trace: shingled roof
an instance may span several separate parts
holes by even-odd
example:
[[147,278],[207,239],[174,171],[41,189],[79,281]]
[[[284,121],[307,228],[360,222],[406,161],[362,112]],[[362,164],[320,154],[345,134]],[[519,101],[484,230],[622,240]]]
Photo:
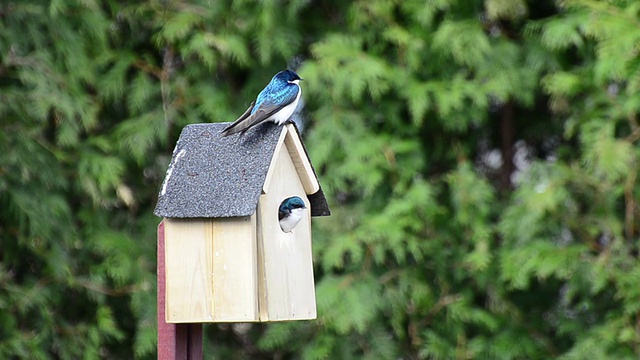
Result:
[[[175,218],[235,217],[252,215],[256,209],[273,155],[283,128],[267,122],[242,136],[221,137],[221,132],[229,123],[188,124],[183,130],[176,146],[162,186],[154,214],[160,217]],[[326,216],[331,213],[321,188],[318,192],[307,196],[311,204],[311,216]]]

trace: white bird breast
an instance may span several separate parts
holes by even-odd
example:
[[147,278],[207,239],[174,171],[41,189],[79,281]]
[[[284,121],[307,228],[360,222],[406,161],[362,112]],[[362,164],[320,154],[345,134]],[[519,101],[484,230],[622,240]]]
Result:
[[296,80],[292,82],[298,86],[298,92],[295,100],[270,117],[272,121],[279,125],[281,125],[287,121],[291,117],[295,110],[297,106],[302,92],[300,87],[298,84],[299,80]]
[[279,221],[280,226],[283,231],[287,233],[291,232],[300,221],[302,218],[305,209],[301,208],[292,209],[291,214],[287,217]]

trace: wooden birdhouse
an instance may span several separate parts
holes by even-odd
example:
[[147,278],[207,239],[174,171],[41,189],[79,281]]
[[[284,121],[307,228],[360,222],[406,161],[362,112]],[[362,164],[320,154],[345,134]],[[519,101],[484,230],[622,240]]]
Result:
[[[316,311],[311,242],[311,216],[326,216],[330,214],[327,203],[296,128],[292,123],[282,126],[264,124],[242,136],[234,135],[223,138],[220,133],[227,123],[189,125],[184,128],[176,146],[160,192],[155,214],[164,218],[166,297],[166,323],[284,321],[316,318]],[[301,221],[289,232],[284,232],[279,225],[278,209],[283,200],[293,196],[302,198],[306,206]]]

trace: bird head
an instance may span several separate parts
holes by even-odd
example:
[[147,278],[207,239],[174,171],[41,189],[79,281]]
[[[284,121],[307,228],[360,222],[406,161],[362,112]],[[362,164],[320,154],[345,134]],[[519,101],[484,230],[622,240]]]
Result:
[[298,196],[294,196],[286,199],[281,203],[280,208],[281,211],[286,210],[290,210],[302,208],[306,208],[304,201],[299,197]]
[[302,80],[298,74],[291,70],[286,69],[280,72],[275,75],[275,77],[283,81],[296,84],[301,80]]

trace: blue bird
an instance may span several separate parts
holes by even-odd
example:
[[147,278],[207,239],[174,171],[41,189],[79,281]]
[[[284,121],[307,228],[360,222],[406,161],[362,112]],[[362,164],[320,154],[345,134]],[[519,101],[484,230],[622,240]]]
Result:
[[298,196],[286,198],[280,205],[278,214],[279,222],[281,228],[286,234],[292,231],[300,221],[302,219],[303,213],[306,208],[304,201]]
[[294,71],[288,70],[278,72],[269,83],[259,94],[256,100],[252,102],[248,109],[234,122],[225,128],[222,132],[223,136],[231,135],[239,132],[243,134],[252,127],[266,121],[273,121],[278,125],[282,125],[290,118],[297,106],[301,95],[301,90],[299,83],[301,79]]

